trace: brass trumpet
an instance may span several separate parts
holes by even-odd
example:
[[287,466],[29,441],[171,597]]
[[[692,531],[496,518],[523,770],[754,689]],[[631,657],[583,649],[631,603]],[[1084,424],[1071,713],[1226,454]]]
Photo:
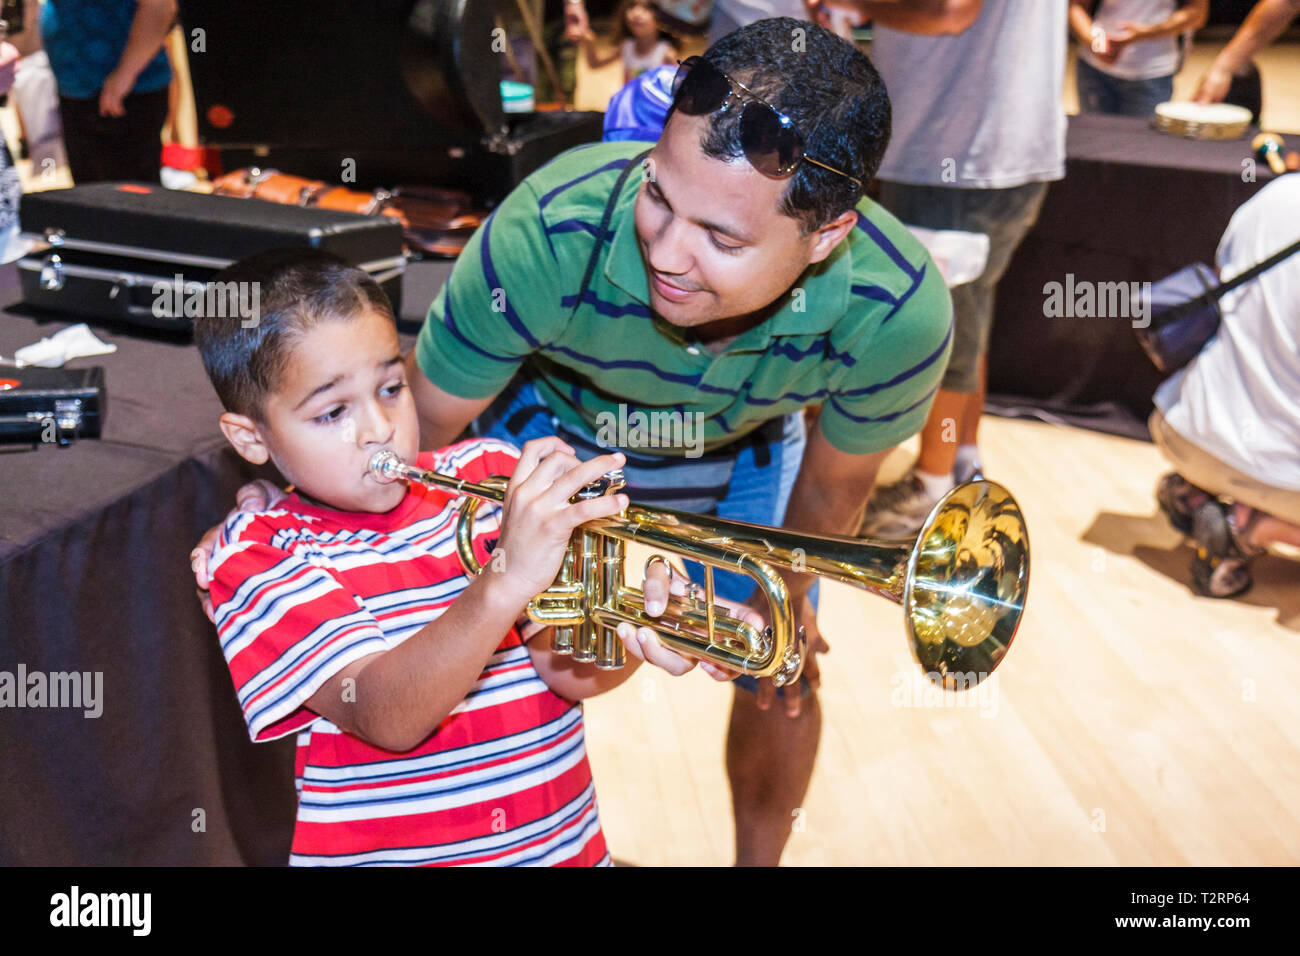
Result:
[[[552,649],[603,668],[623,667],[625,650],[615,631],[620,622],[649,627],[673,650],[758,677],[770,677],[779,686],[799,677],[806,650],[802,628],[795,627],[788,590],[777,569],[823,575],[864,589],[903,605],[911,654],[931,680],[947,689],[966,689],[986,677],[1004,657],[1019,626],[1029,581],[1028,533],[1016,500],[997,482],[977,479],[954,488],[935,506],[915,540],[886,541],[811,534],[633,504],[617,515],[587,522],[574,532],[554,584],[527,605],[529,619],[553,627]],[[705,565],[704,595],[670,596],[665,613],[655,618],[645,613],[643,593],[624,582],[625,545],[633,540]],[[368,466],[376,479],[413,481],[465,495],[457,531],[458,555],[469,574],[482,572],[472,548],[472,526],[480,501],[503,503],[507,479],[496,477],[476,483],[404,464],[393,452],[378,452]],[[713,603],[714,567],[752,578],[767,601],[769,626],[760,630]],[[575,499],[615,493],[625,485],[621,472],[611,472],[576,494]]]

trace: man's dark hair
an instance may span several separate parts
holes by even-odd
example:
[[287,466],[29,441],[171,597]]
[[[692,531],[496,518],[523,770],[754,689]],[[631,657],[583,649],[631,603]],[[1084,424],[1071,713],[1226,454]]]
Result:
[[207,373],[225,409],[263,422],[263,404],[278,386],[295,341],[309,329],[325,321],[350,319],[367,307],[394,322],[392,306],[381,288],[364,272],[336,256],[313,249],[296,248],[265,251],[236,262],[212,278],[205,306],[213,305],[211,290],[234,291],[247,302],[256,288],[258,311],[250,323],[238,308],[204,308],[194,322],[194,337]]
[[[810,22],[788,18],[758,20],[719,39],[703,55],[712,64],[789,117],[805,139],[806,153],[859,179],[865,185],[874,177],[888,144],[891,127],[891,107],[885,84],[869,59],[849,42]],[[808,234],[854,206],[863,196],[851,180],[807,162],[799,163],[783,196],[779,212],[797,219]],[[729,162],[744,157],[739,130],[740,107],[733,101],[732,108],[710,114],[701,146],[706,156]]]

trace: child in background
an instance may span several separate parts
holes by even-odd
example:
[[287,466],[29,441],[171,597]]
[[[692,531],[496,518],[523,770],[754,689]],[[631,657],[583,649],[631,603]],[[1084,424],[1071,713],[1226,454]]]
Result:
[[[653,632],[623,624],[618,631],[630,652],[627,667],[609,672],[550,653],[549,631],[516,631],[528,600],[552,584],[573,528],[627,506],[623,494],[570,503],[572,494],[622,462],[621,454],[580,462],[558,437],[528,442],[521,453],[501,442],[475,439],[421,454],[416,409],[407,385],[392,308],[367,274],[321,252],[290,250],[258,254],[221,273],[216,288],[258,289],[259,315],[251,328],[240,319],[204,315],[195,322],[196,345],[224,408],[219,427],[240,455],[257,465],[272,460],[297,491],[262,512],[235,513],[226,522],[209,570],[218,635],[252,739],[260,742],[296,733],[298,811],[290,862],[295,865],[599,865],[608,863],[584,741],[581,700],[627,681],[642,658],[683,674],[691,665],[653,640]],[[467,580],[456,550],[459,497],[441,489],[379,481],[367,469],[375,452],[387,450],[409,463],[479,483],[492,474],[512,475],[503,504],[480,507],[471,539],[484,573]],[[718,680],[729,676],[706,664]]]
[[595,47],[596,34],[588,28],[580,42],[589,68],[595,70],[621,58],[624,69],[624,84],[628,83],[643,73],[662,65],[676,63],[678,54],[674,46],[661,38],[659,16],[650,0],[622,0],[615,15],[614,51],[603,57],[597,55]]
[[1207,22],[1210,0],[1071,0],[1069,16],[1071,29],[1079,43],[1076,77],[1080,111],[1151,118],[1157,105],[1172,99],[1173,79],[1183,60],[1182,42]]

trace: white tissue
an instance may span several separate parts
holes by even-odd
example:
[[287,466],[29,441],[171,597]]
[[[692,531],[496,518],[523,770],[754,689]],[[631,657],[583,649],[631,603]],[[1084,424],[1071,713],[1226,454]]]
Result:
[[909,224],[907,227],[922,244],[935,262],[947,285],[951,287],[973,281],[982,275],[986,267],[990,246],[987,234],[953,230],[934,230]]
[[108,354],[116,351],[117,345],[104,343],[94,335],[86,324],[82,323],[64,329],[52,336],[17,350],[14,355],[16,366],[60,367],[67,361],[75,358]]

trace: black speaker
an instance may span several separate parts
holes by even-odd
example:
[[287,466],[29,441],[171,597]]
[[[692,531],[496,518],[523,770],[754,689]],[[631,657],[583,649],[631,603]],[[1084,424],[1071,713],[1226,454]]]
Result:
[[435,184],[469,190],[479,202],[493,202],[548,159],[573,145],[600,140],[602,114],[578,112],[506,115],[499,92],[504,55],[493,50],[498,0],[303,0],[287,4],[255,0],[182,0],[180,8],[203,143],[221,148],[227,167],[255,164],[363,188],[409,183]]

